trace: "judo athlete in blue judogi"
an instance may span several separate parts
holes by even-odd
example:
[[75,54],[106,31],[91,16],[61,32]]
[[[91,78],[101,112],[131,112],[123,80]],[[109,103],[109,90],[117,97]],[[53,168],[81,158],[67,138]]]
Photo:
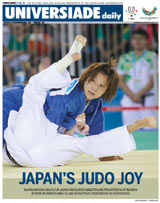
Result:
[[[3,123],[4,145],[3,151],[5,159],[19,166],[47,167],[65,164],[80,153],[87,153],[99,158],[100,157],[117,155],[129,152],[136,148],[134,140],[130,133],[144,126],[148,125],[155,128],[155,121],[154,117],[149,118],[145,118],[129,126],[124,126],[107,132],[103,132],[102,98],[112,99],[116,91],[118,84],[118,79],[115,70],[113,70],[111,64],[102,63],[92,64],[80,78],[75,80],[71,81],[69,74],[66,69],[73,61],[80,59],[80,52],[87,40],[82,36],[77,36],[68,54],[58,62],[53,64],[45,70],[30,78],[28,85],[15,85],[4,92]],[[74,135],[77,129],[88,135],[93,135],[80,138]],[[76,121],[84,117],[78,117],[85,111],[85,121],[77,124]],[[91,77],[91,72],[94,73]]]
[[[46,100],[44,104],[44,112],[49,121],[54,123],[59,126],[59,131],[70,130],[75,124],[76,116],[80,114],[84,111],[86,118],[86,122],[90,127],[89,131],[89,135],[98,134],[104,131],[103,117],[102,110],[102,97],[91,101],[85,111],[86,104],[85,95],[83,90],[79,88],[79,79],[74,79],[66,89],[62,90],[50,90],[47,95]],[[19,110],[22,105],[22,100],[24,89],[26,85],[22,84],[16,84],[11,87],[5,90],[3,94],[3,101],[4,105],[3,110],[4,111],[3,116],[3,132],[7,127],[9,114],[11,110],[19,111]]]

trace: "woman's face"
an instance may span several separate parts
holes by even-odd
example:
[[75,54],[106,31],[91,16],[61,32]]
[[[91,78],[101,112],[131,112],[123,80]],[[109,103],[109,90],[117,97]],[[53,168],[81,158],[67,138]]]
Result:
[[86,100],[89,100],[96,99],[102,96],[106,90],[107,88],[107,76],[102,73],[98,73],[96,77],[93,80],[89,81],[89,78],[85,81],[84,86],[84,90],[86,98]]

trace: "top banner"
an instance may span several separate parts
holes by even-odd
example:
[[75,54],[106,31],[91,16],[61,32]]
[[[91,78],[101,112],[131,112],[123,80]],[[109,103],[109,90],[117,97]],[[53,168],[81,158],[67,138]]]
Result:
[[123,22],[123,5],[25,5],[17,5],[11,4],[13,5],[3,5],[3,21],[6,22],[70,22],[75,21],[84,22],[88,21],[89,22],[104,22],[108,21],[112,22],[116,21]]

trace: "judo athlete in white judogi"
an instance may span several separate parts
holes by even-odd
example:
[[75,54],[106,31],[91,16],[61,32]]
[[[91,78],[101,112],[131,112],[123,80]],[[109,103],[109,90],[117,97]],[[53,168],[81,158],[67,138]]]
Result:
[[[52,64],[50,67],[34,76],[30,78],[29,82],[24,89],[22,106],[18,112],[13,110],[10,113],[8,121],[8,126],[4,132],[5,145],[4,146],[4,158],[11,162],[20,166],[37,167],[48,167],[65,164],[76,157],[80,153],[86,153],[98,157],[117,155],[127,153],[136,149],[135,142],[131,134],[134,131],[144,126],[148,126],[155,127],[156,125],[155,117],[148,117],[138,121],[129,126],[124,126],[96,135],[81,138],[73,136],[75,126],[70,130],[63,133],[65,134],[59,134],[57,130],[59,126],[47,120],[43,107],[48,91],[53,88],[62,88],[62,91],[65,91],[70,82],[68,79],[68,74],[65,69],[74,61],[80,58],[80,52],[85,43],[86,39],[82,36],[77,36],[69,53],[69,54],[56,63]],[[87,102],[93,98],[100,97],[107,87],[102,87],[101,81],[106,81],[106,77],[101,73],[96,76],[94,81],[87,81],[84,85],[84,90]],[[86,124],[86,132],[88,127]]]

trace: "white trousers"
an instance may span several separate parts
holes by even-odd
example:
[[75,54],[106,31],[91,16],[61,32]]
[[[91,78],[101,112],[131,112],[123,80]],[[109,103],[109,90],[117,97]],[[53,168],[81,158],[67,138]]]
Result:
[[66,81],[67,73],[65,72],[61,74],[57,72],[53,64],[47,69],[39,73],[31,78],[28,85],[26,86],[24,90],[22,107],[20,108],[19,112],[11,111],[10,114],[8,124],[8,128],[5,130],[4,137],[6,141],[8,150],[13,158],[22,166],[39,167],[49,167],[59,165],[63,165],[72,159],[80,153],[85,153],[99,157],[117,155],[124,154],[136,149],[136,146],[133,137],[128,132],[126,126],[121,127],[107,132],[102,133],[98,135],[94,135],[87,137],[80,138],[72,136],[67,135],[57,134],[57,130],[58,126],[50,122],[46,117],[44,113],[43,106],[48,90],[54,87],[57,88],[62,88],[67,86],[68,82]]

